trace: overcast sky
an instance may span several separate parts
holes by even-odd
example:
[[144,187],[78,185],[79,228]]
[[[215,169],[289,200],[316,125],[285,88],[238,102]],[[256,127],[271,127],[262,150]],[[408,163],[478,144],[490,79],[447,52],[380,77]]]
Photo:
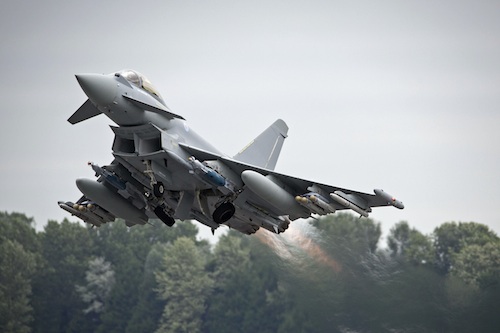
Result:
[[3,1],[0,13],[0,210],[23,212],[34,217],[39,228],[50,219],[61,220],[69,215],[58,207],[57,200],[76,200],[81,196],[75,185],[75,178],[94,176],[86,162],[91,161],[103,165],[112,161],[110,120],[102,116],[72,126],[65,120],[87,99],[73,76],[77,73],[109,73],[126,68],[136,69],[148,77],[159,90],[173,112],[183,115],[194,129],[221,150],[232,156],[277,118],[285,119],[290,129],[276,171],[333,185],[371,193],[374,188],[382,188],[404,202],[407,209],[377,208],[370,216],[381,222],[385,233],[398,221],[404,220],[426,234],[445,221],[472,221],[484,223],[500,234],[500,1],[233,1],[172,1]]

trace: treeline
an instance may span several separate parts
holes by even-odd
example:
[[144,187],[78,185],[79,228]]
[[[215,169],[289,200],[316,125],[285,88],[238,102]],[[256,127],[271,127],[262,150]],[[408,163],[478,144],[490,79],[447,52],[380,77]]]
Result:
[[265,231],[252,236],[231,232],[221,237],[215,246],[196,240],[197,226],[188,222],[179,222],[171,229],[158,224],[127,228],[121,220],[96,229],[90,229],[78,223],[49,221],[42,232],[35,232],[33,220],[20,213],[0,213],[0,332],[498,332],[500,325],[500,238],[486,226],[476,223],[445,223],[426,236],[402,221],[390,230],[386,245],[380,244],[381,230],[379,222],[342,213],[307,222],[296,222],[284,235],[274,235]]

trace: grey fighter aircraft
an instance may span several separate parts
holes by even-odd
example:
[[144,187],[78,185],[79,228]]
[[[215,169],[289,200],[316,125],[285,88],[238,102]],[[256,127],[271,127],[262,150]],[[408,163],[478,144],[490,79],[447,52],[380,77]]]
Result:
[[366,218],[373,207],[391,205],[400,209],[404,208],[403,204],[382,190],[376,189],[372,195],[284,175],[274,171],[288,128],[283,120],[277,120],[242,150],[233,157],[223,154],[194,132],[183,117],[172,112],[165,103],[162,97],[146,77],[133,70],[125,70],[108,75],[94,74],[78,74],[76,78],[88,99],[68,120],[72,125],[103,113],[118,125],[112,127],[115,137],[112,147],[114,159],[111,164],[103,167],[90,163],[98,180],[78,179],[75,183],[84,196],[75,202],[58,202],[61,208],[97,227],[121,217],[128,226],[146,224],[150,218],[157,218],[170,227],[177,220],[195,219],[215,231],[222,224],[246,234],[252,234],[262,227],[274,233],[284,232],[292,220],[334,213],[338,210],[350,209]]

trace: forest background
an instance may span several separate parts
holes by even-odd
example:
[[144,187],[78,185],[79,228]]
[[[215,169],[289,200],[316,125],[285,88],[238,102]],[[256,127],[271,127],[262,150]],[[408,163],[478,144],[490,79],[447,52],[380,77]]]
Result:
[[166,228],[160,223],[129,228],[120,220],[95,229],[65,220],[48,222],[42,232],[34,229],[34,221],[23,214],[2,212],[0,216],[0,331],[5,332],[496,332],[500,326],[500,238],[486,226],[472,222],[445,222],[427,236],[402,220],[390,230],[386,244],[381,244],[381,223],[345,213],[294,223],[285,234],[276,235],[263,230],[250,237],[232,231],[222,236],[215,245],[196,238],[198,226],[186,221],[179,222],[172,228]]

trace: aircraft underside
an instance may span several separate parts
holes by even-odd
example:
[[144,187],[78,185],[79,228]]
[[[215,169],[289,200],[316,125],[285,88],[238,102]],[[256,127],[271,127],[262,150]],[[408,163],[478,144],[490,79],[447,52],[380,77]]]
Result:
[[[261,226],[275,233],[285,232],[291,220],[286,216],[273,217],[266,209],[265,205],[259,206],[248,200],[241,182],[233,172],[219,161],[215,160],[201,162],[180,148],[176,152],[164,149],[161,143],[168,134],[151,125],[124,128],[114,127],[115,135],[113,147],[114,160],[112,164],[102,167],[92,165],[98,177],[98,181],[84,180],[77,181],[78,188],[86,195],[76,202],[59,202],[60,207],[96,226],[113,221],[118,217],[125,219],[127,225],[145,224],[149,218],[158,218],[168,226],[172,226],[176,220],[185,220],[194,219],[214,229],[223,224],[247,234],[255,233]],[[226,178],[220,174],[222,169],[226,169]],[[99,197],[99,202],[89,199]],[[130,214],[122,214],[125,210]]]
[[338,210],[350,209],[362,216],[368,216],[372,207],[391,205],[403,209],[402,203],[381,190],[376,190],[374,195],[322,184],[278,173],[274,171],[288,128],[284,121],[278,119],[232,158],[221,153],[190,129],[183,117],[172,113],[156,90],[146,78],[135,71],[127,70],[108,75],[90,74],[77,74],[77,80],[89,98],[68,120],[72,125],[104,113],[119,126],[112,127],[115,137],[112,147],[114,159],[112,163],[103,167],[90,163],[98,180],[79,179],[75,182],[84,196],[75,202],[59,202],[59,206],[72,214],[97,227],[118,218],[123,218],[128,226],[146,224],[150,218],[157,218],[170,227],[178,220],[196,220],[215,230],[222,224],[247,234],[255,233],[261,227],[275,233],[285,232],[292,220],[309,217],[313,214],[322,215],[334,213]]

